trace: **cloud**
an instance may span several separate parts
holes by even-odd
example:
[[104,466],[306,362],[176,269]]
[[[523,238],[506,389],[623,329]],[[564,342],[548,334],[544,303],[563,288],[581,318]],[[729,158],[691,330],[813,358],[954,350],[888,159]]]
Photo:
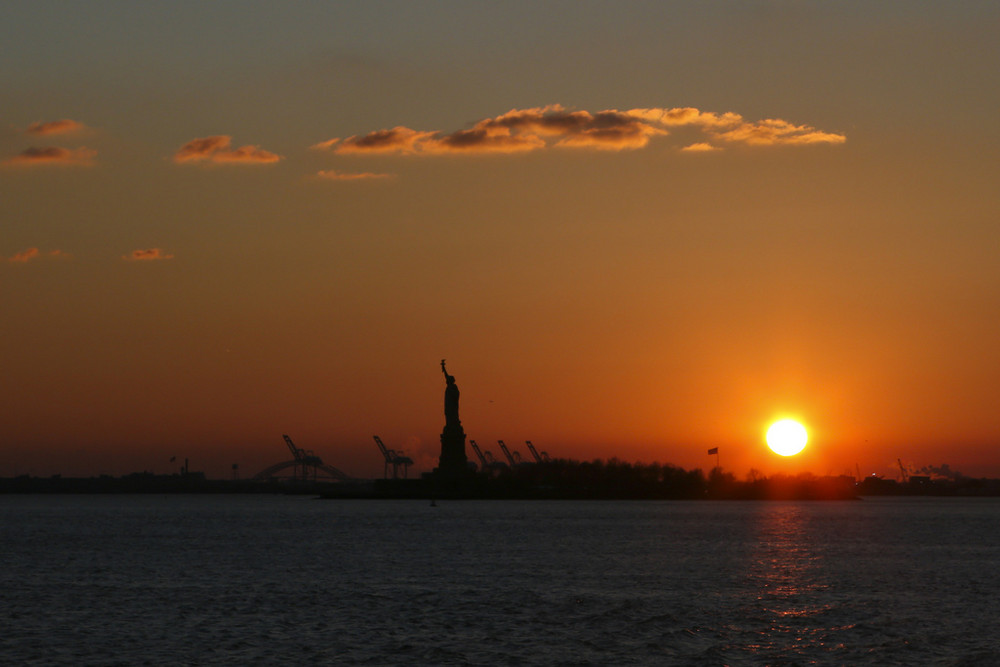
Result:
[[545,141],[536,136],[512,133],[508,128],[488,128],[478,127],[473,129],[454,132],[448,135],[435,137],[421,145],[421,150],[428,153],[511,153],[531,151],[545,147]]
[[39,249],[36,247],[31,247],[17,253],[8,259],[9,262],[20,263],[26,263],[39,257]]
[[262,149],[258,146],[252,146],[248,145],[229,151],[219,151],[211,156],[212,161],[220,163],[271,163],[280,161],[282,157],[272,152]]
[[732,112],[719,113],[702,111],[692,107],[681,107],[679,108],[649,108],[633,109],[626,112],[630,115],[664,127],[698,126],[705,128],[733,126],[743,122],[743,116]]
[[374,180],[378,180],[392,178],[393,174],[365,172],[357,173],[340,172],[333,170],[323,170],[316,173],[316,178],[324,180],[343,181]]
[[39,121],[31,124],[23,131],[27,134],[38,136],[43,136],[63,134],[76,133],[87,129],[85,125],[81,122],[69,119],[62,119],[53,121],[43,122]]
[[279,162],[283,157],[254,145],[249,145],[231,150],[231,137],[226,135],[218,135],[195,139],[185,144],[174,154],[173,158],[176,163],[204,162],[213,163],[240,164],[265,164]]
[[819,131],[809,125],[801,125],[797,126],[787,121],[779,119],[766,119],[758,122],[741,122],[731,129],[718,129],[713,131],[713,135],[722,140],[732,142],[741,142],[749,145],[802,144],[829,143],[845,143],[846,136]]
[[557,137],[556,146],[612,150],[631,149],[644,147],[652,136],[665,135],[666,131],[631,115],[614,110],[606,110],[592,114],[586,111],[568,111],[559,104],[546,107],[510,111],[494,119],[480,121],[479,125],[487,128],[504,127],[541,136]]
[[199,161],[208,158],[213,153],[226,148],[230,145],[231,137],[222,135],[196,139],[192,140],[181,147],[174,155],[174,161],[179,163],[191,161]]
[[75,149],[69,149],[61,147],[30,147],[17,155],[5,160],[0,164],[11,167],[54,166],[93,166],[93,159],[97,151],[83,147]]
[[336,144],[340,142],[340,138],[333,138],[310,146],[310,150],[329,150],[333,149]]
[[437,133],[433,132],[419,132],[402,126],[393,128],[375,131],[361,137],[353,136],[343,141],[334,149],[336,153],[344,154],[357,153],[417,153],[425,142],[433,140]]
[[697,142],[684,147],[680,150],[687,152],[709,152],[721,150],[721,148],[712,145],[706,142]]
[[148,249],[138,249],[134,250],[129,254],[122,257],[129,261],[145,261],[166,260],[173,259],[174,255],[166,253],[159,248],[150,248]]
[[624,111],[606,110],[592,113],[584,110],[568,110],[559,104],[522,109],[514,109],[498,116],[477,121],[470,128],[446,133],[439,131],[420,131],[401,126],[353,136],[343,140],[333,139],[316,144],[311,148],[319,150],[330,150],[338,154],[368,154],[372,153],[420,155],[527,152],[549,148],[578,148],[621,151],[645,148],[653,138],[668,136],[676,128],[687,128],[686,132],[700,133],[704,140],[687,144],[682,150],[693,152],[717,149],[709,140],[753,146],[775,145],[830,144],[844,143],[845,135],[821,131],[809,125],[796,125],[782,119],[768,119],[750,122],[735,112],[716,113],[691,107],[665,108],[641,108]]
[[515,153],[533,151],[552,146],[609,150],[643,148],[652,136],[666,134],[663,130],[635,117],[613,110],[592,113],[585,111],[569,111],[558,105],[512,110],[499,116],[478,121],[469,129],[445,133],[434,131],[419,131],[400,126],[387,130],[379,130],[360,136],[352,136],[336,145],[334,139],[314,147],[332,148],[337,154],[380,153],[423,154],[470,153]]
[[781,144],[796,145],[822,143],[838,144],[847,141],[844,135],[820,131],[810,125],[795,125],[783,119],[767,119],[753,122],[747,121],[739,114],[731,112],[722,113],[704,112],[693,107],[665,109],[634,109],[627,113],[654,123],[668,127],[693,126],[700,129],[710,137],[729,142],[760,146]]
[[37,247],[30,247],[8,258],[1,258],[5,261],[13,263],[25,263],[45,256],[58,259],[70,257],[69,253],[56,249],[43,254]]

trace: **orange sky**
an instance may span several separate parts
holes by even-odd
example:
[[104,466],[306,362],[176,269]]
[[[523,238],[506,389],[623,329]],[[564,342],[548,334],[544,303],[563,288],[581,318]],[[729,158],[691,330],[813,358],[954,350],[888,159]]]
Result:
[[[14,2],[0,13],[0,290],[2,362],[0,476],[174,471],[176,456],[212,477],[227,477],[234,462],[246,477],[286,456],[282,433],[351,474],[376,477],[383,469],[372,435],[414,457],[421,472],[435,466],[443,420],[441,357],[462,390],[461,415],[467,435],[498,454],[497,438],[526,454],[525,438],[555,457],[656,461],[709,469],[714,446],[728,471],[897,474],[897,457],[912,469],[944,464],[970,475],[999,476],[1000,313],[998,149],[995,27],[1000,10],[985,4],[839,3],[835,5],[642,3],[617,11],[602,3],[479,6],[462,3],[300,4],[287,11],[261,2],[163,8]],[[795,416],[811,431],[809,448],[788,461],[769,452],[762,437],[770,421]]]

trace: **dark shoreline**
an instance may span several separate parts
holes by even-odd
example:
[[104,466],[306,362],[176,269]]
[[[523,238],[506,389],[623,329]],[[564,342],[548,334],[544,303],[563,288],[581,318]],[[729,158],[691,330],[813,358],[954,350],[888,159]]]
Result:
[[876,478],[866,478],[860,483],[849,477],[775,477],[741,482],[715,471],[708,478],[692,475],[682,484],[663,479],[642,482],[626,477],[622,479],[600,478],[588,481],[540,477],[537,473],[496,477],[472,474],[460,479],[442,479],[430,474],[418,479],[383,479],[342,482],[271,480],[209,480],[199,473],[164,475],[137,473],[120,477],[105,476],[82,478],[20,476],[0,479],[0,494],[290,494],[319,496],[326,499],[482,499],[596,500],[846,500],[871,496],[1000,497],[1000,479],[924,480],[904,483]]

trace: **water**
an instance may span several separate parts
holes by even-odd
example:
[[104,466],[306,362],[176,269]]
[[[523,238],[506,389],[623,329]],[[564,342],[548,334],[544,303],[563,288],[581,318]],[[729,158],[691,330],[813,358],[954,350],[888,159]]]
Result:
[[995,634],[999,616],[1000,501],[993,499],[868,499],[857,502],[589,502],[441,501],[436,508],[423,501],[320,501],[291,496],[0,496],[0,664],[157,664],[587,665],[1000,664],[1000,646]]

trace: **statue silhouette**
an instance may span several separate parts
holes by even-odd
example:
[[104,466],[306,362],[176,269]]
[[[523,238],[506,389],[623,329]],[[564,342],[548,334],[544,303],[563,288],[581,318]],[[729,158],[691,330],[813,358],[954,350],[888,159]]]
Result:
[[446,380],[446,386],[444,400],[444,409],[446,421],[441,437],[441,453],[438,467],[435,471],[439,478],[456,480],[464,478],[468,473],[468,463],[465,448],[465,434],[459,419],[459,397],[460,393],[454,377],[448,374],[444,359],[441,359],[441,368]]
[[446,431],[449,426],[455,427],[460,426],[459,411],[459,399],[460,393],[455,380],[454,376],[448,374],[445,367],[445,360],[441,359],[441,367],[446,379],[446,385],[444,401],[444,410],[446,418]]

